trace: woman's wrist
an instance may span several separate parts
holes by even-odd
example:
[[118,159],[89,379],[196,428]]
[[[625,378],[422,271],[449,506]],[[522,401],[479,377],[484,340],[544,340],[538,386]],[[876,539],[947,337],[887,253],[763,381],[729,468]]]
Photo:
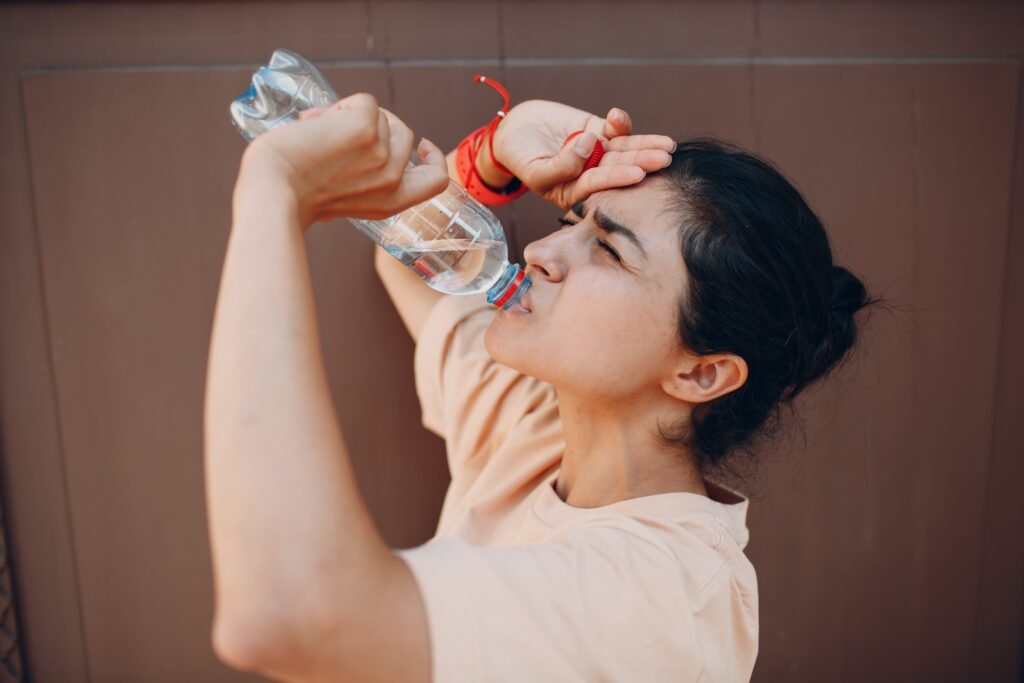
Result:
[[[492,159],[490,148],[492,143],[491,139],[485,138],[480,145],[475,160],[475,166],[480,179],[491,189],[499,192],[505,189],[512,182],[515,177],[496,165]],[[497,135],[496,129],[491,135]]]
[[305,215],[298,198],[298,193],[293,185],[290,168],[285,168],[286,164],[276,163],[262,154],[244,154],[233,191],[232,202],[234,216],[236,220],[240,218],[250,219],[268,210],[270,206],[296,216],[304,231],[312,222],[312,218]]

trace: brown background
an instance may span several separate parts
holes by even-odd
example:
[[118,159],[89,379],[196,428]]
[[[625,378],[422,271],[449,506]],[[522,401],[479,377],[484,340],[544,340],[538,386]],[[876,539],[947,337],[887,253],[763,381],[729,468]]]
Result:
[[[614,104],[630,109],[639,129],[682,135],[711,132],[766,154],[794,179],[829,226],[838,257],[901,308],[873,317],[858,357],[839,377],[802,401],[807,428],[770,450],[753,481],[750,555],[760,575],[762,631],[756,681],[1019,680],[1021,675],[1024,542],[1021,480],[1024,394],[1024,154],[1021,59],[1024,54],[1024,4],[991,2],[817,2],[733,0],[725,2],[369,2],[233,2],[0,5],[0,442],[3,502],[25,668],[35,681],[223,681],[247,679],[220,666],[210,651],[211,587],[202,485],[201,418],[205,362],[215,295],[229,227],[229,196],[243,143],[227,122],[226,106],[275,47],[290,46],[321,65],[339,92],[370,90],[421,132],[448,148],[492,115],[498,98],[469,80],[478,71],[503,79],[516,100],[547,97],[602,112]],[[447,479],[442,443],[420,428],[411,372],[411,346],[372,271],[370,242],[340,223],[315,229],[309,240],[332,388],[365,495],[387,539],[398,547],[418,544],[431,536]],[[517,248],[549,230],[555,214],[529,197],[500,213]]]

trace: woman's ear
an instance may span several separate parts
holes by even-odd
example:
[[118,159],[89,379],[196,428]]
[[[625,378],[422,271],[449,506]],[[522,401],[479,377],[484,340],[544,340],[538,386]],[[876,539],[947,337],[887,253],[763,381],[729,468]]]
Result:
[[724,353],[701,356],[690,355],[676,368],[676,372],[662,382],[662,388],[672,397],[694,404],[707,402],[738,389],[746,382],[748,375],[748,368],[745,360],[736,354]]

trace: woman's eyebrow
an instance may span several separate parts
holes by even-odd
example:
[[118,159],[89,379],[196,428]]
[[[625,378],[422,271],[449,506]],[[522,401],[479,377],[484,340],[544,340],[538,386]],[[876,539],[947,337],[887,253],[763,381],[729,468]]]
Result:
[[[638,237],[632,230],[601,212],[600,209],[594,209],[594,220],[596,225],[602,230],[611,234],[621,234],[631,242],[640,252],[644,259],[647,259],[647,253]],[[581,219],[585,218],[587,212],[584,202],[578,202],[571,207],[571,212],[576,215]]]

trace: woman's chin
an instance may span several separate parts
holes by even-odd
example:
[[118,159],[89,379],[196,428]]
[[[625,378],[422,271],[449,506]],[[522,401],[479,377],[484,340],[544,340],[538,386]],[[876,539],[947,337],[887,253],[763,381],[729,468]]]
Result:
[[529,355],[531,349],[523,347],[529,346],[529,339],[524,337],[523,332],[516,328],[519,320],[500,314],[492,322],[485,333],[484,344],[487,351],[494,360],[514,369],[520,369],[524,354]]

